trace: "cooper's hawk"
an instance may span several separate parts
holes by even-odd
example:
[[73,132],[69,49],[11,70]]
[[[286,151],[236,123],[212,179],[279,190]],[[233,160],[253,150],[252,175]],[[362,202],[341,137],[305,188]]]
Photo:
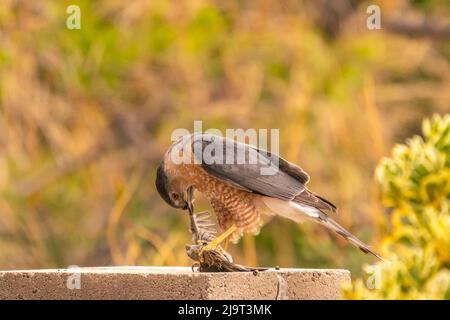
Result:
[[187,210],[193,215],[193,193],[195,189],[202,193],[210,202],[217,217],[219,227],[226,231],[224,236],[219,236],[217,241],[211,241],[207,249],[211,249],[226,238],[236,243],[244,233],[258,234],[264,223],[272,216],[279,215],[298,222],[309,220],[317,222],[342,236],[365,253],[371,253],[379,259],[383,259],[365,244],[327,215],[337,211],[335,206],[327,200],[307,189],[306,185],[309,180],[308,174],[299,167],[277,156],[249,145],[218,136],[200,133],[195,133],[178,140],[169,148],[157,170],[156,187],[162,198],[172,207]]

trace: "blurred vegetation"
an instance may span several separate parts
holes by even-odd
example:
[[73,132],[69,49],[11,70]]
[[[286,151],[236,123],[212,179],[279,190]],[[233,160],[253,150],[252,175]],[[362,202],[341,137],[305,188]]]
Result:
[[377,168],[376,174],[378,182],[381,186],[383,202],[387,206],[393,208],[392,217],[392,229],[383,242],[383,254],[392,261],[377,264],[379,274],[375,275],[373,266],[369,268],[368,273],[380,278],[378,283],[379,289],[368,289],[364,280],[357,280],[352,287],[345,288],[345,297],[353,299],[450,299],[450,150],[450,114],[442,118],[437,116],[423,122],[423,138],[416,136],[408,141],[406,145],[399,145],[394,148],[392,158],[385,158]]
[[[206,1],[121,0],[33,1],[3,0],[0,9],[0,231],[0,269],[126,264],[153,265],[190,265],[183,245],[190,240],[185,213],[168,207],[159,197],[154,188],[155,168],[170,142],[171,131],[181,127],[193,129],[193,120],[203,120],[204,128],[280,128],[281,154],[290,161],[300,164],[312,177],[309,187],[339,205],[338,221],[365,241],[376,244],[389,227],[387,214],[379,204],[377,187],[372,180],[374,166],[393,144],[418,132],[422,117],[448,112],[450,103],[450,43],[445,36],[450,15],[447,1],[433,1],[432,5],[423,6],[421,1],[370,1],[381,5],[383,30],[368,31],[366,27],[366,2],[354,0],[316,1]],[[312,224],[297,225],[289,221],[275,218],[257,237],[247,237],[231,250],[237,262],[248,264],[312,267],[345,267],[359,274],[361,264],[372,260],[337,237]],[[66,29],[67,5],[78,4],[81,9],[81,30]],[[421,24],[425,17],[433,22],[417,37],[408,32]],[[197,201],[198,210],[209,208],[205,201]],[[438,23],[439,28],[427,28]]]

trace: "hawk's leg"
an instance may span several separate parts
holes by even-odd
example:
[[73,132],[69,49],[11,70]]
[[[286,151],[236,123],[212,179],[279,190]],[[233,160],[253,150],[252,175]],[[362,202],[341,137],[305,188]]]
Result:
[[233,224],[230,228],[225,231],[225,232],[218,236],[200,249],[199,255],[200,259],[203,259],[203,253],[204,251],[213,250],[217,250],[217,249],[223,241],[227,240],[230,235],[237,229],[236,225]]

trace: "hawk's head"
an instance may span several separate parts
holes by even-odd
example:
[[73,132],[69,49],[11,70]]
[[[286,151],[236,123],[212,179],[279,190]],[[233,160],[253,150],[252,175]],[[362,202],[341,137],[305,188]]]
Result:
[[193,189],[194,188],[190,187],[186,190],[179,190],[178,184],[172,183],[164,168],[164,161],[157,167],[156,179],[155,183],[158,191],[161,197],[171,206],[178,209],[187,210],[192,210],[193,193]]

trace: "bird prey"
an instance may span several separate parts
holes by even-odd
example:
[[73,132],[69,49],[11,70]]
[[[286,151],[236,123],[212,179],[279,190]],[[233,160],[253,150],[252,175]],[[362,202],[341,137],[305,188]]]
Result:
[[186,245],[186,252],[189,257],[196,262],[193,266],[198,266],[198,270],[201,272],[254,272],[268,270],[265,268],[257,268],[244,266],[233,263],[231,255],[219,246],[214,249],[206,250],[203,248],[216,238],[215,235],[214,225],[210,221],[208,211],[195,214],[190,214],[190,220],[191,230],[195,244],[190,245]]
[[206,133],[194,133],[182,137],[171,145],[157,169],[156,186],[161,197],[172,207],[189,211],[193,215],[194,190],[198,190],[208,199],[216,215],[219,228],[225,233],[205,246],[205,250],[214,248],[225,239],[236,243],[244,233],[258,234],[262,226],[272,217],[276,215],[285,217],[299,223],[310,220],[316,222],[337,233],[364,252],[383,259],[365,244],[327,215],[337,211],[336,206],[329,201],[306,188],[310,176],[301,168],[278,156],[250,145],[238,142],[234,140]]

